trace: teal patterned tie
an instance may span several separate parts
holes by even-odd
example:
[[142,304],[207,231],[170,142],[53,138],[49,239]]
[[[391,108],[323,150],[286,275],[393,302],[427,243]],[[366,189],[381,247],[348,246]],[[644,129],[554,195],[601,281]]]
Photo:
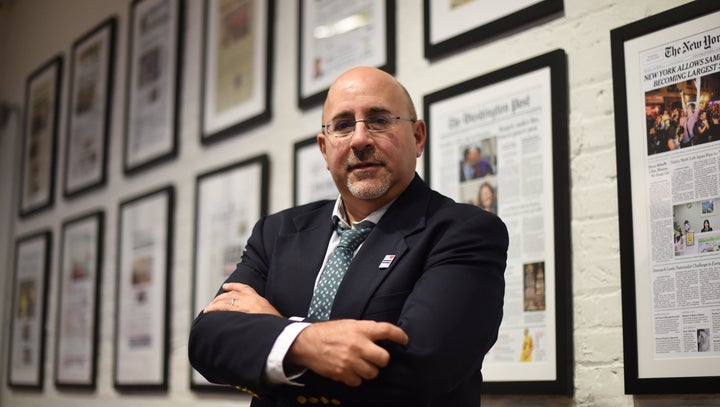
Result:
[[354,252],[365,239],[372,229],[371,227],[358,229],[347,229],[343,228],[338,224],[335,228],[340,236],[340,242],[337,247],[332,253],[316,285],[308,312],[308,317],[317,320],[328,320],[337,290],[352,260]]

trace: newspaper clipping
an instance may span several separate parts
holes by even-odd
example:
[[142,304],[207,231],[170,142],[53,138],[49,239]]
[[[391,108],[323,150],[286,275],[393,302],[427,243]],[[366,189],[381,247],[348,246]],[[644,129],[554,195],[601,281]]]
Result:
[[133,57],[133,76],[130,80],[129,126],[127,147],[129,160],[132,165],[139,165],[163,154],[173,146],[172,132],[175,90],[173,89],[176,72],[175,61],[176,56],[173,42],[175,10],[167,0],[155,4],[141,3],[137,5],[137,18],[134,22],[133,31],[133,52],[137,55]]
[[303,16],[306,20],[302,42],[302,96],[307,97],[322,91],[330,86],[335,78],[347,69],[358,65],[381,66],[387,63],[385,14],[384,3],[376,0],[334,1],[322,0],[324,1],[302,2]]
[[506,289],[504,315],[497,342],[486,358],[483,371],[488,381],[555,380],[556,368],[555,308],[553,205],[550,82],[549,68],[544,68],[433,104],[430,109],[431,179],[434,188],[457,201],[473,204],[499,215],[507,225],[510,235],[510,243],[506,272]]
[[720,196],[720,81],[720,27],[643,51],[640,56],[641,81],[645,104],[645,127],[648,153],[645,157],[647,209],[647,242],[634,242],[646,245],[651,270],[650,279],[653,324],[654,358],[659,359],[720,356],[720,210],[716,209]]

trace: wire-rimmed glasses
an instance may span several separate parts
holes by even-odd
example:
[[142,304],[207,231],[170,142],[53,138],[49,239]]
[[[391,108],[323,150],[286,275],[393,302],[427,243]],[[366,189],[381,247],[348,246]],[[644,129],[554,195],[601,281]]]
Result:
[[406,118],[397,116],[383,115],[372,115],[364,119],[340,118],[335,119],[321,126],[325,134],[337,138],[345,138],[353,134],[357,123],[361,122],[365,123],[367,131],[373,133],[380,133],[391,130],[398,119],[399,120],[414,122],[417,120],[413,118]]

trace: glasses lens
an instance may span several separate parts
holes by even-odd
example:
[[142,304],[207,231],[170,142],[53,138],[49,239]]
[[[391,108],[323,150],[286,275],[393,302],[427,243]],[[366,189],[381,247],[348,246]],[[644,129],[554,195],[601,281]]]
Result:
[[389,130],[392,126],[395,118],[384,115],[377,116],[371,116],[361,120],[347,119],[336,119],[329,123],[327,126],[328,133],[336,137],[347,137],[353,133],[357,122],[364,122],[368,131],[373,132],[383,132]]
[[355,125],[355,121],[350,119],[336,119],[331,122],[329,130],[331,134],[332,134],[336,137],[345,137],[351,134],[354,130]]
[[371,116],[366,119],[365,122],[367,126],[370,131],[380,132],[388,130],[391,127],[393,119],[387,116]]

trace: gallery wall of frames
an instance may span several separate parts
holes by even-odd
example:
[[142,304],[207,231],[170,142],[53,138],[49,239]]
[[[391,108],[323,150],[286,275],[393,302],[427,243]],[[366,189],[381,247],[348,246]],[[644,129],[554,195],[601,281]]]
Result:
[[[34,50],[25,70],[4,68],[21,76],[22,86],[0,81],[2,99],[18,100],[13,135],[3,133],[4,159],[12,158],[12,171],[3,177],[2,193],[11,198],[4,269],[3,400],[21,406],[48,398],[67,406],[93,395],[115,401],[140,394],[213,403],[219,396],[246,403],[250,400],[229,386],[212,385],[188,365],[186,339],[192,319],[209,302],[237,262],[255,222],[270,212],[338,195],[314,140],[320,128],[322,102],[333,79],[351,66],[372,65],[395,75],[407,86],[428,128],[428,141],[417,171],[435,191],[499,214],[508,226],[511,242],[506,272],[505,314],[497,343],[485,359],[483,392],[491,396],[533,395],[570,401],[583,394],[585,373],[575,368],[588,349],[575,338],[574,266],[574,220],[573,190],[584,178],[575,174],[571,150],[583,142],[581,118],[572,115],[573,76],[587,77],[571,69],[584,46],[567,34],[598,8],[567,0],[529,0],[502,5],[482,0],[324,0],[138,0],[88,5],[68,41],[60,35]],[[614,395],[717,393],[720,388],[720,234],[720,217],[714,208],[720,201],[720,113],[720,3],[663,1],[650,16],[627,5],[629,17],[598,29],[608,91],[612,91],[614,118],[602,124],[616,154],[618,254],[622,320],[622,384]],[[7,16],[29,15],[29,4],[10,4]],[[0,51],[9,56],[21,46],[6,44]],[[59,6],[34,1],[52,11]]]

